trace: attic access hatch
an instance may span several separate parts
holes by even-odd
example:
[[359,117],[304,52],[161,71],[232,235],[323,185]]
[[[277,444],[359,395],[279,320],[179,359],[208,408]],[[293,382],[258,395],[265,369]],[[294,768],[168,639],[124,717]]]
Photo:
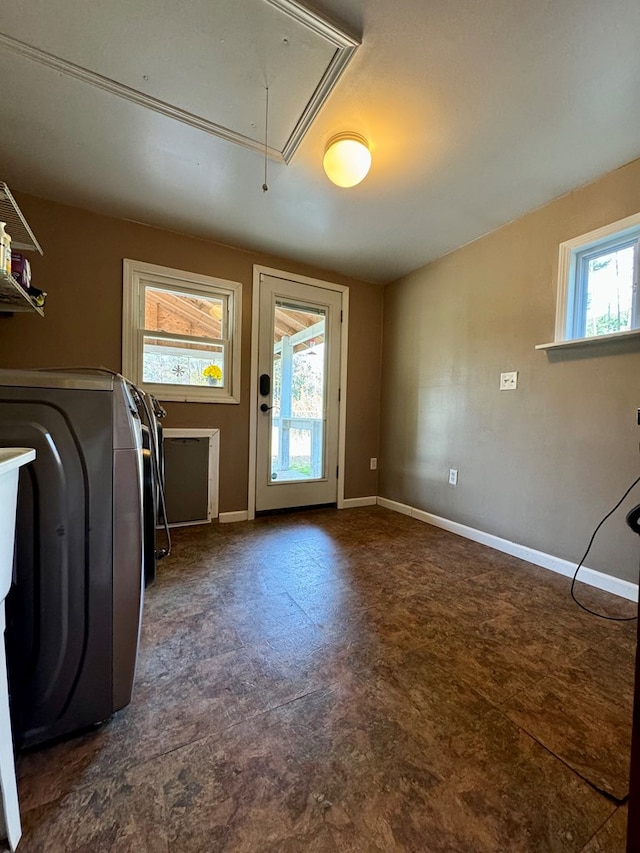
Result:
[[293,0],[191,0],[187,5],[158,0],[137,3],[121,0],[100,4],[66,0],[53,4],[42,1],[25,4],[11,4],[3,11],[0,47],[226,140],[264,153],[265,87],[269,86],[269,157],[288,163],[359,44],[358,40]]

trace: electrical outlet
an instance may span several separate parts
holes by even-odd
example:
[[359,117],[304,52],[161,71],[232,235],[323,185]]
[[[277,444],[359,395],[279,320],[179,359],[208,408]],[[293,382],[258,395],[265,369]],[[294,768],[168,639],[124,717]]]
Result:
[[449,471],[449,476],[448,483],[451,485],[456,486],[458,477],[458,470],[451,468]]
[[518,374],[517,370],[512,372],[504,372],[500,374],[500,390],[516,390],[518,382]]
[[371,458],[370,459],[370,470],[376,470],[377,468],[377,458],[373,457]]

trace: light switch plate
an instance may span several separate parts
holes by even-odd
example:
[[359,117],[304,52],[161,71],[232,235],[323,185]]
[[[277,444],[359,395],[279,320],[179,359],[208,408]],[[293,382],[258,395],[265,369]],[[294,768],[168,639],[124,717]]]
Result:
[[512,372],[504,372],[500,374],[500,390],[516,390],[518,382],[518,371],[514,371]]

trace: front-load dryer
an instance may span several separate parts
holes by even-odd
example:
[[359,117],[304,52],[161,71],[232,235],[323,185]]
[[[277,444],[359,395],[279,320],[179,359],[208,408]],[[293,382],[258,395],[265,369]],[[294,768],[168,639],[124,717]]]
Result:
[[65,372],[0,370],[0,446],[24,446],[36,448],[36,460],[20,475],[14,583],[7,601],[7,649],[12,714],[17,745],[29,746],[76,731],[105,720],[130,701],[138,646],[143,593],[142,435],[139,415],[124,377],[99,371]]

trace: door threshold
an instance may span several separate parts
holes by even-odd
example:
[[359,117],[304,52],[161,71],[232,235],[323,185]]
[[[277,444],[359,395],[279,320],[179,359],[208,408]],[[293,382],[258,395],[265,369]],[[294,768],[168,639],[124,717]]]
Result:
[[256,511],[254,516],[257,518],[295,513],[324,509],[337,509],[337,502],[330,502],[332,503],[317,504],[295,507],[279,508]]

